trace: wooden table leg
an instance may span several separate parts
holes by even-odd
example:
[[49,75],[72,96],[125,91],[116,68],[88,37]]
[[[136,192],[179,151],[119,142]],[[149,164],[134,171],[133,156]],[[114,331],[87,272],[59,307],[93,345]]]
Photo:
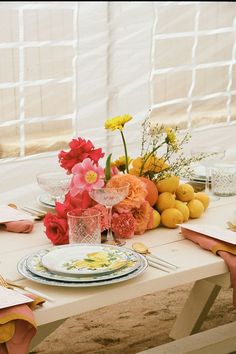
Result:
[[219,292],[222,287],[210,281],[206,280],[200,280],[196,281],[184,306],[184,307],[173,326],[169,336],[173,339],[177,339],[185,337],[198,332],[203,322]]
[[43,325],[38,327],[38,330],[36,335],[33,339],[31,343],[30,350],[31,350],[37,345],[42,342],[45,338],[57,329],[66,319],[62,319],[48,324]]

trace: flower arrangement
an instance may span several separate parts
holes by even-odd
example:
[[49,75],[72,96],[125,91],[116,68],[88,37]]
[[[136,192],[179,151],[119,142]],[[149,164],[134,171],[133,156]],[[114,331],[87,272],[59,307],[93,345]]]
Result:
[[109,119],[105,122],[105,128],[112,131],[118,130],[121,135],[125,154],[112,162],[111,154],[107,157],[105,169],[100,163],[101,159],[105,156],[101,148],[95,148],[92,142],[81,138],[73,139],[69,144],[69,151],[61,151],[58,155],[60,166],[66,170],[68,174],[73,174],[69,192],[65,196],[64,203],[56,202],[55,209],[55,214],[47,213],[44,222],[47,237],[56,245],[68,243],[68,234],[67,213],[71,211],[78,212],[85,209],[87,210],[96,209],[101,212],[101,226],[102,232],[108,228],[108,216],[105,206],[98,204],[90,197],[89,192],[94,188],[100,188],[106,185],[110,187],[119,187],[129,182],[129,195],[122,201],[113,207],[112,220],[112,230],[116,238],[130,238],[134,235],[143,234],[146,230],[151,229],[155,226],[154,216],[155,212],[154,206],[158,197],[156,182],[170,176],[183,174],[187,176],[191,174],[190,162],[201,160],[202,156],[187,158],[183,155],[182,146],[190,140],[188,133],[180,140],[177,134],[179,130],[159,125],[151,125],[149,118],[145,119],[142,125],[142,136],[141,155],[133,159],[128,155],[124,132],[125,125],[133,118],[127,114]]

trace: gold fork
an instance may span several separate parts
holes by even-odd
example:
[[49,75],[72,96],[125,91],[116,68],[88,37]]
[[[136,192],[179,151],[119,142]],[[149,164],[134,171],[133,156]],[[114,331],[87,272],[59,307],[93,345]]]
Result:
[[0,275],[0,286],[7,287],[5,288],[13,289],[13,287],[9,285],[5,279]]
[[8,206],[9,206],[16,209],[20,209],[22,210],[28,214],[34,217],[35,220],[41,220],[45,217],[46,213],[45,211],[34,208],[28,207],[24,206],[26,207],[16,207],[18,206],[12,203],[8,204]]
[[25,287],[14,283],[14,282],[9,281],[3,278],[1,274],[0,275],[0,285],[7,288],[12,289],[14,289],[14,287],[21,288],[19,289],[25,290]]
[[18,288],[31,293],[39,296],[45,299],[53,302],[54,300],[54,299],[46,294],[43,293],[29,287],[23,286],[15,283],[15,282],[8,280],[4,279],[0,273],[0,286],[7,287],[5,288],[11,289]]

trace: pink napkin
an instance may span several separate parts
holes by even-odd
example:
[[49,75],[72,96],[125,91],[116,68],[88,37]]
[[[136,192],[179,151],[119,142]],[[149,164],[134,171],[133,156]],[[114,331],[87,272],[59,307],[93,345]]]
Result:
[[233,288],[233,305],[236,309],[236,251],[236,246],[226,242],[223,242],[213,238],[205,236],[206,235],[187,229],[181,228],[181,234],[186,238],[194,242],[204,249],[212,251],[214,254],[218,255],[223,258],[229,269],[231,280],[231,284]]
[[32,310],[38,305],[44,302],[43,298],[37,297],[31,294],[27,295],[35,300],[31,303],[20,305],[14,306],[0,310],[0,354],[27,354],[29,350],[30,343],[37,331],[37,326],[35,322],[34,317]]
[[33,227],[33,221],[29,220],[20,220],[18,221],[13,221],[2,223],[0,224],[0,228],[4,229],[6,231],[20,233],[29,233],[32,231]]

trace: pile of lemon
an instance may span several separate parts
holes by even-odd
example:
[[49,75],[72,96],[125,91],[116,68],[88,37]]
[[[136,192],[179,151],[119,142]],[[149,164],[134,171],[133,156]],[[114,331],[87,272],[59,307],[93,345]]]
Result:
[[156,185],[158,192],[158,197],[156,202],[154,206],[155,211],[156,227],[162,225],[168,228],[176,228],[178,224],[188,221],[189,219],[193,219],[200,218],[203,213],[209,205],[209,196],[203,192],[199,192],[195,193],[193,188],[190,184],[186,183],[180,183],[180,180],[178,176],[171,176],[171,177],[158,181]]

